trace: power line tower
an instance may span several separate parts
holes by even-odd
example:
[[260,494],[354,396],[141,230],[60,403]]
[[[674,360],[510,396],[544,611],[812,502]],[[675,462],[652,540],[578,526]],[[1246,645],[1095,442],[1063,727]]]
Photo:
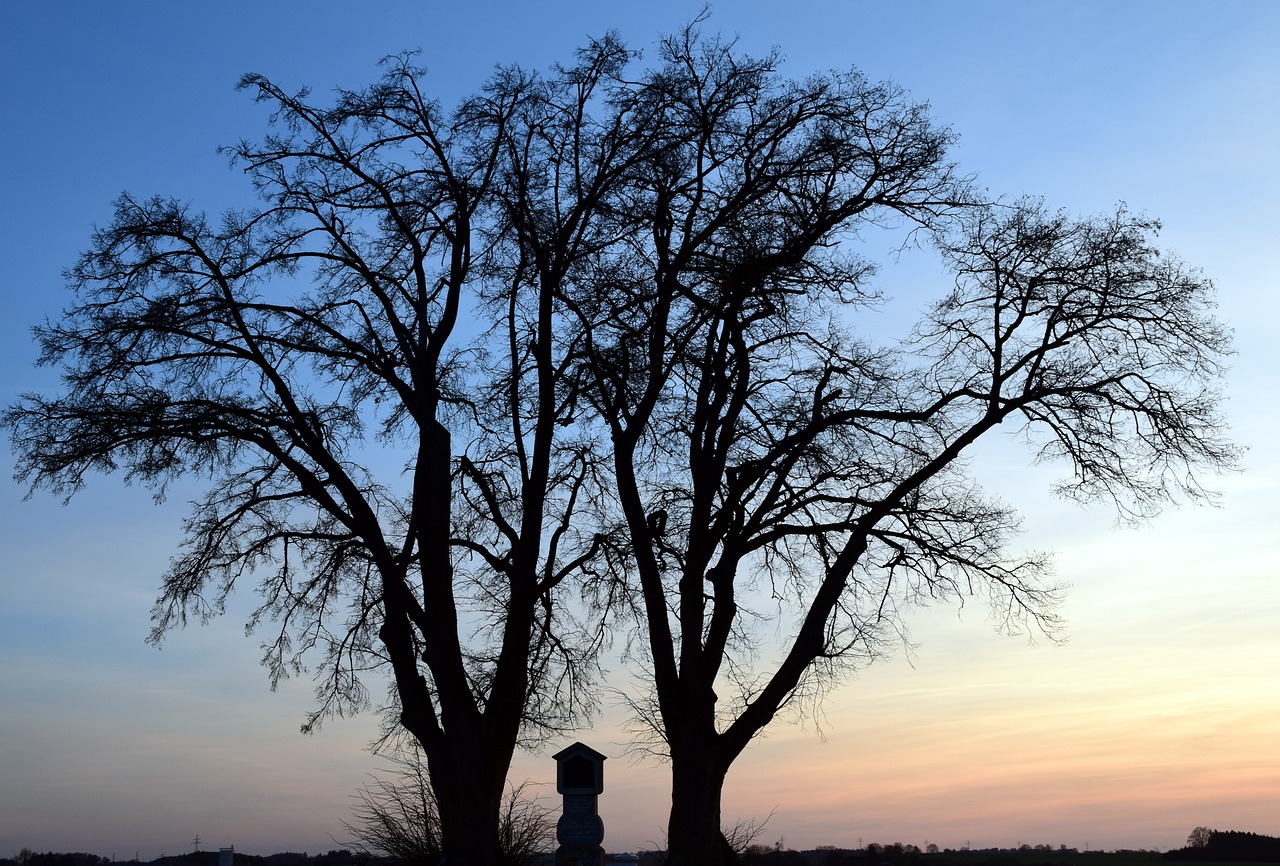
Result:
[[195,852],[198,853],[200,852],[200,843],[201,841],[198,833],[193,840],[193,844]]

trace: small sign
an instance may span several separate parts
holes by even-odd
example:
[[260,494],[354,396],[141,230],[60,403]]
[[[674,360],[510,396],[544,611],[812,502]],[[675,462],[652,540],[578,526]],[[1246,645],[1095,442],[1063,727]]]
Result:
[[601,846],[604,836],[604,825],[598,814],[598,796],[603,790],[603,766],[606,756],[578,742],[553,756],[557,763],[556,790],[563,795],[563,811],[557,823],[556,834],[560,846],[556,853],[556,866],[602,866],[605,852]]

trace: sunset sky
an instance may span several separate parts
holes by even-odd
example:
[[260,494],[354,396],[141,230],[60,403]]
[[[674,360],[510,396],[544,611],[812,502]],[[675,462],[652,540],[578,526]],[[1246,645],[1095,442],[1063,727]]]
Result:
[[[1066,644],[996,635],[981,604],[916,611],[908,620],[912,646],[844,683],[814,719],[784,718],[733,767],[726,787],[725,820],[772,817],[760,841],[798,848],[877,841],[983,847],[1043,843],[1106,849],[1180,847],[1195,825],[1280,834],[1280,318],[1280,2],[1253,2],[726,2],[717,3],[706,29],[739,36],[742,49],[758,54],[779,46],[789,76],[856,65],[871,78],[896,80],[961,136],[954,156],[995,195],[1042,195],[1051,206],[1087,214],[1121,202],[1165,221],[1160,242],[1214,279],[1238,349],[1225,387],[1234,440],[1248,448],[1242,472],[1210,483],[1223,492],[1219,509],[1177,507],[1141,529],[1118,529],[1107,507],[1083,509],[1048,495],[1062,467],[1033,467],[1013,440],[991,440],[972,463],[980,482],[1022,509],[1025,547],[1055,551],[1057,578],[1069,585]],[[354,789],[383,763],[365,750],[378,725],[372,716],[330,722],[314,737],[297,733],[313,694],[305,677],[270,692],[255,638],[243,633],[253,597],[242,597],[218,623],[174,633],[160,650],[145,645],[151,604],[197,484],[177,486],[163,505],[113,477],[96,477],[67,507],[42,492],[31,498],[3,471],[0,490],[0,857],[26,848],[145,858],[230,845],[249,854],[341,848]],[[652,57],[655,38],[696,16],[700,2],[276,2],[0,2],[0,164],[7,173],[0,202],[0,402],[57,385],[55,372],[36,368],[29,328],[69,302],[60,277],[120,192],[175,195],[211,212],[252,204],[252,190],[214,148],[263,133],[266,113],[233,86],[249,70],[319,95],[373,81],[380,56],[420,47],[429,82],[446,108],[482,84],[497,63],[544,69],[610,28]],[[601,805],[609,851],[662,847],[669,779],[665,765],[629,758],[623,713],[609,706],[597,725],[576,737],[609,756]],[[863,249],[885,263],[879,284],[916,310],[947,288],[925,272],[893,266],[887,250]],[[519,755],[511,776],[554,786],[553,754],[567,739],[539,755]],[[626,683],[626,667],[615,663],[610,681]]]

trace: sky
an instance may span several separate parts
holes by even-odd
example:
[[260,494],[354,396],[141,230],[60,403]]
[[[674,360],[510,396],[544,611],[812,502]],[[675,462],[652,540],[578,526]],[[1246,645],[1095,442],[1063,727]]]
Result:
[[[899,842],[980,847],[1043,843],[1095,849],[1180,847],[1196,825],[1280,835],[1280,444],[1275,386],[1280,369],[1275,257],[1280,245],[1280,5],[1272,2],[794,2],[717,2],[707,28],[735,36],[749,53],[780,48],[788,76],[856,65],[871,78],[896,80],[960,136],[953,155],[995,195],[1035,195],[1078,214],[1105,211],[1119,201],[1165,221],[1160,242],[1216,281],[1222,318],[1234,328],[1237,351],[1225,387],[1233,439],[1248,449],[1241,472],[1211,482],[1222,493],[1218,508],[1176,507],[1140,529],[1119,529],[1107,507],[1081,508],[1049,496],[1060,467],[1034,467],[1012,441],[989,442],[972,464],[979,481],[1023,511],[1025,547],[1055,551],[1057,579],[1069,585],[1065,644],[997,635],[980,604],[915,611],[908,622],[912,645],[843,683],[814,718],[783,718],[733,766],[725,789],[725,820],[770,818],[760,841],[795,847]],[[340,848],[356,787],[386,765],[366,750],[378,727],[371,715],[332,721],[311,737],[297,732],[313,697],[305,676],[270,692],[255,638],[243,632],[252,597],[239,599],[221,620],[172,634],[160,650],[144,644],[152,601],[197,484],[178,485],[163,505],[114,477],[96,477],[68,506],[0,475],[0,857],[25,848],[144,858],[231,845],[250,854]],[[497,63],[543,69],[609,29],[652,56],[655,39],[694,18],[701,3],[496,2],[310,2],[0,2],[0,162],[6,172],[0,212],[0,402],[57,386],[55,371],[37,368],[29,328],[69,302],[61,277],[120,192],[175,195],[212,212],[251,203],[251,191],[215,148],[265,131],[265,111],[233,85],[247,71],[317,94],[374,80],[379,57],[416,48],[444,105],[480,87]],[[609,707],[578,739],[609,756],[600,804],[609,851],[662,847],[670,779],[663,764],[630,756],[622,711]],[[885,267],[883,288],[919,308],[946,288],[926,273]],[[518,757],[511,774],[554,790],[553,754],[570,740]],[[0,466],[13,467],[5,441]]]

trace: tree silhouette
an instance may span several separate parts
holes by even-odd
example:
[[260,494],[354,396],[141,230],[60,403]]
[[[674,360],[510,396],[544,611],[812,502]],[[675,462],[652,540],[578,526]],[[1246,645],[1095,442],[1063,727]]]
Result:
[[[1056,629],[1056,589],[1041,582],[1046,558],[1007,552],[1017,516],[979,491],[963,462],[975,443],[997,428],[1019,431],[1040,458],[1069,465],[1065,496],[1112,499],[1138,520],[1175,494],[1203,497],[1195,472],[1231,464],[1213,389],[1229,337],[1209,315],[1211,284],[1152,245],[1157,223],[1125,212],[1077,220],[1032,201],[982,204],[945,155],[952,136],[899,90],[844,71],[792,82],[778,74],[778,57],[751,58],[692,26],[662,41],[655,66],[638,74],[616,37],[600,39],[545,76],[507,67],[445,118],[407,57],[391,59],[380,82],[321,105],[252,74],[241,85],[275,109],[273,133],[226,150],[251,179],[262,204],[214,222],[180,202],[125,196],[68,277],[77,299],[60,320],[36,329],[44,363],[63,369],[63,393],[26,396],[5,413],[24,480],[69,497],[92,471],[116,471],[158,490],[180,476],[208,479],[156,603],[154,640],[188,619],[216,615],[236,584],[254,574],[264,600],[251,622],[270,630],[264,660],[276,680],[320,655],[319,705],[307,725],[369,704],[365,675],[390,670],[393,719],[421,743],[439,816],[440,847],[451,862],[496,863],[501,802],[513,750],[576,724],[591,705],[595,652],[616,624],[631,622],[652,689],[634,703],[671,761],[673,798],[668,837],[672,865],[721,863],[720,793],[730,764],[785,706],[802,705],[894,641],[910,602],[987,593],[1006,627]],[[895,339],[876,333],[874,267],[856,254],[860,233],[893,229],[931,245],[954,278],[914,330]],[[770,648],[755,627],[763,619],[784,639]],[[575,593],[597,605],[586,618]]]
[[[648,226],[601,257],[592,290],[575,305],[581,391],[609,430],[620,514],[630,543],[607,597],[632,599],[642,638],[633,648],[652,686],[634,705],[671,765],[670,864],[720,864],[720,796],[726,773],[737,756],[785,707],[816,699],[845,672],[876,657],[902,629],[901,610],[915,599],[944,600],[986,593],[1002,626],[1055,633],[1057,589],[1042,582],[1047,558],[1007,551],[1018,518],[966,476],[965,457],[983,436],[1001,428],[1019,432],[1039,459],[1064,461],[1072,473],[1059,492],[1084,500],[1110,497],[1130,520],[1152,515],[1171,495],[1204,496],[1194,471],[1231,465],[1235,450],[1221,438],[1215,387],[1229,334],[1209,316],[1213,287],[1197,273],[1152,246],[1157,223],[1124,211],[1078,220],[1029,200],[981,205],[945,159],[949,136],[898,91],[848,72],[789,82],[776,73],[776,58],[751,59],[691,28],[662,43],[662,67],[647,80],[644,95],[667,132],[629,205]],[[896,224],[928,240],[954,278],[913,331],[894,341],[876,333],[871,266],[854,253],[859,231]]]
[[[422,73],[404,57],[390,59],[380,82],[321,106],[258,75],[245,75],[240,86],[274,109],[272,134],[224,149],[252,182],[262,205],[213,221],[182,202],[125,195],[67,278],[77,297],[59,320],[36,329],[43,363],[62,368],[65,390],[56,396],[28,394],[6,412],[21,478],[66,497],[81,488],[89,471],[115,472],[163,492],[176,478],[207,478],[154,610],[154,641],[189,619],[217,615],[235,586],[254,574],[263,600],[250,624],[270,629],[263,658],[274,683],[319,656],[318,707],[305,726],[369,705],[365,674],[391,670],[391,717],[422,745],[437,798],[443,851],[455,862],[493,864],[498,854],[499,807],[513,750],[572,725],[586,706],[599,625],[568,621],[558,596],[564,586],[589,568],[603,544],[590,516],[605,455],[573,419],[565,385],[568,349],[557,323],[555,276],[509,243],[512,188],[542,180],[509,171],[513,147],[544,135],[543,120],[581,109],[602,79],[630,56],[608,38],[547,78],[506,69],[446,119],[422,90]],[[607,231],[585,202],[577,244]],[[566,144],[593,158],[594,135]],[[645,129],[635,123],[615,133],[624,139]]]
[[1187,848],[1203,848],[1208,846],[1215,832],[1215,831],[1203,826],[1197,826],[1189,835],[1186,845]]

